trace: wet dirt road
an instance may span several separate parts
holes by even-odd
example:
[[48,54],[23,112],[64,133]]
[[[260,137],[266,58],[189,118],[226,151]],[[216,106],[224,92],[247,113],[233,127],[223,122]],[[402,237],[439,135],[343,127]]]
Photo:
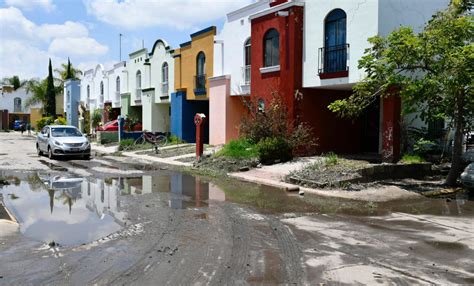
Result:
[[[278,190],[230,181],[211,181],[169,170],[163,166],[145,167],[126,158],[95,158],[90,161],[53,161],[28,155],[16,155],[16,160],[6,161],[0,155],[0,172],[11,184],[0,188],[5,204],[19,222],[18,231],[0,232],[0,284],[113,285],[196,285],[295,284],[299,285],[338,284],[425,284],[474,283],[474,250],[474,203],[465,196],[447,199],[425,199],[384,203],[370,203],[310,196],[301,197],[287,194]],[[0,153],[4,153],[4,141],[18,142],[11,134],[12,139],[0,140]],[[19,161],[38,168],[15,168]],[[22,139],[25,149],[34,142]]]

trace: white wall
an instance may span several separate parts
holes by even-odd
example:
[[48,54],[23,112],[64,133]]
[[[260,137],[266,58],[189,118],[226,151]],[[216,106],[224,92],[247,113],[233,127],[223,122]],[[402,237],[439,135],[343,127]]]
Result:
[[[303,87],[318,87],[326,85],[348,84],[358,82],[363,76],[363,72],[357,69],[357,62],[363,54],[365,49],[369,46],[366,39],[377,34],[378,12],[378,0],[357,1],[355,0],[329,0],[317,1],[309,0],[305,2],[303,46]],[[347,42],[350,46],[348,59],[349,63],[349,78],[321,80],[318,75],[318,56],[319,48],[324,47],[324,21],[326,16],[333,10],[338,8],[344,10],[347,16]]]
[[[31,93],[27,93],[26,88],[20,88],[16,90],[10,93],[11,92],[4,92],[2,88],[0,95],[0,110],[8,109],[9,113],[15,112],[14,111],[14,99],[16,98],[20,98],[21,100],[21,109],[19,112],[25,113],[29,113],[30,112],[30,108],[25,108],[25,102],[28,98],[32,96],[32,94]],[[39,107],[42,105],[38,104],[33,106],[31,107]]]
[[[251,24],[248,18],[249,15],[259,12],[269,7],[269,0],[264,0],[249,5],[232,12],[228,14],[226,20],[220,33],[215,38],[216,43],[214,49],[214,76],[231,75],[231,95],[242,94],[241,86],[244,82],[242,69],[244,66],[244,45],[246,40],[250,38],[251,30]],[[224,68],[222,68],[222,44],[218,42],[223,40],[224,58]]]
[[402,26],[412,26],[416,32],[421,31],[426,24],[438,10],[442,10],[448,7],[450,0],[415,0],[417,1],[409,0],[379,0],[379,35],[384,36],[388,35],[392,31]]
[[[120,93],[122,92],[124,92],[126,84],[125,83],[126,80],[124,71],[125,69],[125,62],[120,62],[115,64],[112,69],[107,72],[107,89],[105,97],[105,101],[111,102],[114,108],[121,106],[120,99]],[[116,93],[116,80],[118,76],[120,79],[120,92],[119,94]]]
[[171,92],[174,91],[174,59],[170,52],[171,48],[169,46],[165,41],[161,40],[157,40],[154,45],[154,48],[151,52],[150,58],[151,70],[150,87],[155,88],[155,103],[161,103],[160,97],[163,96],[161,86],[162,88],[162,67],[165,62],[168,63],[168,96],[170,96]]
[[131,54],[126,67],[128,75],[128,84],[129,90],[127,91],[131,93],[131,106],[141,105],[134,102],[138,99],[136,91],[137,86],[136,81],[136,74],[139,69],[141,72],[141,89],[149,87],[150,67],[144,65],[145,61],[148,57],[147,49],[143,49]]

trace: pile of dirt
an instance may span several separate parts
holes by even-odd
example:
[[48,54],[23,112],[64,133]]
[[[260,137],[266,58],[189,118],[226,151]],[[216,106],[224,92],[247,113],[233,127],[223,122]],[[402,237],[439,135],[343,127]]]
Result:
[[244,159],[240,159],[230,158],[222,156],[212,156],[210,157],[203,157],[200,162],[195,163],[195,168],[206,169],[211,170],[220,173],[226,173],[244,171],[248,171],[249,169],[257,167],[260,164],[257,158]]
[[309,187],[322,188],[339,188],[352,189],[352,182],[356,182],[362,177],[359,171],[370,165],[368,162],[364,161],[341,159],[340,158],[335,161],[328,161],[327,158],[322,157],[320,160],[308,165],[301,169],[293,172],[286,176],[284,180],[287,182]]

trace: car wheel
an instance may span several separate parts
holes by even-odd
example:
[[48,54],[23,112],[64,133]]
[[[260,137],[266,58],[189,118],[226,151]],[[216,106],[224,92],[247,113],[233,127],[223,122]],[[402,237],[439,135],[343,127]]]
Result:
[[48,158],[50,159],[54,159],[53,151],[49,146],[48,148]]
[[36,147],[37,151],[37,155],[40,156],[42,156],[43,153],[42,152],[40,149],[39,145],[37,143]]
[[83,155],[83,157],[81,157],[85,160],[90,160],[91,158],[90,154],[88,155]]

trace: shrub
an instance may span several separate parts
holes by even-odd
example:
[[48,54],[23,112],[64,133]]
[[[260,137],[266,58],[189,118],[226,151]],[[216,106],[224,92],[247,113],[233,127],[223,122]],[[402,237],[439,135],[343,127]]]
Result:
[[440,152],[440,146],[436,143],[430,140],[427,140],[423,138],[422,138],[417,141],[416,142],[413,147],[413,151],[415,154],[425,158],[428,154],[432,154],[438,152]]
[[422,163],[426,161],[421,157],[417,155],[415,155],[405,154],[400,161],[401,163],[408,164],[413,164]]
[[36,127],[39,132],[44,126],[49,125],[66,125],[67,123],[66,119],[61,117],[59,117],[56,119],[53,118],[55,117],[44,117],[36,121]]
[[120,151],[126,149],[128,147],[132,146],[134,144],[135,140],[130,138],[131,139],[124,139],[120,141],[119,145],[119,149]]
[[253,158],[258,157],[259,153],[256,145],[250,140],[245,138],[242,138],[237,140],[231,140],[228,144],[224,145],[223,149],[216,153],[216,156],[221,156],[235,158]]
[[334,166],[338,164],[339,163],[339,159],[337,155],[335,153],[331,152],[324,156],[325,158],[325,165],[328,166]]
[[92,120],[92,126],[94,130],[98,127],[102,120],[102,116],[103,110],[101,109],[95,109],[92,115],[91,122]]
[[288,143],[284,138],[278,138],[272,137],[274,138],[267,138],[263,139],[257,144],[259,159],[262,164],[272,164],[276,162],[274,161],[279,161],[283,162],[291,160],[293,156],[291,148]]
[[[316,144],[313,139],[311,127],[303,122],[299,122],[299,117],[294,120],[290,120],[288,116],[289,112],[287,105],[280,94],[277,92],[272,92],[269,104],[262,109],[255,97],[251,100],[245,102],[249,112],[249,117],[243,117],[240,127],[240,136],[249,139],[253,142],[261,143],[264,159],[268,155],[272,157],[282,155],[282,158],[274,158],[285,161],[294,154],[303,155],[309,154],[313,151]],[[271,149],[276,146],[281,146],[283,150],[275,150],[275,154],[267,154],[266,151]],[[301,94],[297,91],[295,95],[297,106],[301,101]],[[271,159],[266,162],[275,161]]]
[[169,136],[167,140],[167,144],[179,144],[186,143],[186,142],[177,136],[176,135],[172,135],[170,136]]

